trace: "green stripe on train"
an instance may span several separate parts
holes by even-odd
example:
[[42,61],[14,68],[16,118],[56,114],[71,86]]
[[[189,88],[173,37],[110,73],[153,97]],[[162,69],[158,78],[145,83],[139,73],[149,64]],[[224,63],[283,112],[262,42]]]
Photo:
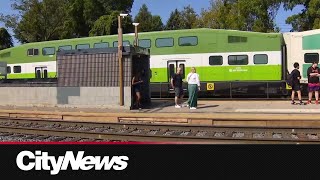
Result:
[[[281,65],[255,65],[253,66],[223,66],[201,67],[196,67],[198,73],[199,73],[201,81],[235,81],[239,80],[252,81],[264,81],[281,80]],[[169,82],[168,68],[151,68],[152,76],[151,81],[152,83],[161,82]],[[29,73],[27,74],[9,74],[8,77],[10,79],[20,79],[35,78],[35,73]],[[49,78],[54,78],[57,74],[54,72],[49,72],[48,75]],[[185,77],[189,73],[191,69],[190,67],[186,67]]]
[[[21,73],[19,74],[8,74],[7,78],[10,79],[30,79],[35,78],[35,73]],[[56,72],[48,72],[48,78],[55,78],[56,76]]]
[[[244,81],[272,81],[281,80],[281,65],[253,65],[251,66],[220,66],[200,67],[196,67],[197,72],[200,76],[200,81],[235,81],[239,80]],[[152,76],[151,81],[152,83],[161,82],[169,82],[168,72],[167,68],[152,68]],[[186,67],[185,77],[189,73],[191,69],[190,67]]]

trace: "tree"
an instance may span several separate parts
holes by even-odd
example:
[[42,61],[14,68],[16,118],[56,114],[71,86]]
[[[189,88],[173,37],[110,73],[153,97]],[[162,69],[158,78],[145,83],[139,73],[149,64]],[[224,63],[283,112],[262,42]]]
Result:
[[163,30],[163,24],[160,16],[156,15],[153,16],[144,3],[135,17],[134,22],[140,23],[139,24],[139,31],[142,32],[159,31]]
[[296,14],[291,16],[287,18],[286,23],[292,25],[292,27],[291,31],[303,31],[315,29],[319,29],[320,27],[320,10],[319,12],[320,6],[320,1],[318,0],[283,0],[285,9],[287,10],[291,10],[295,7],[299,5],[304,7],[304,8],[301,13]]
[[281,4],[279,0],[267,0],[269,1],[261,0],[238,0],[237,4],[238,4],[240,14],[245,21],[245,29],[250,30],[248,31],[265,32],[271,32],[278,31],[278,27],[276,26],[275,21],[276,16]]
[[166,25],[166,28],[164,29],[170,30],[174,30],[183,29],[182,26],[182,18],[181,13],[177,10],[179,9],[174,9],[176,10],[172,11]]
[[125,12],[130,13],[133,4],[133,0],[123,0],[119,1],[107,0],[13,0],[12,9],[18,11],[18,14],[8,15],[0,14],[0,20],[5,22],[6,26],[12,29],[17,39],[22,43],[27,42],[45,41],[50,40],[89,36],[89,32],[95,27],[95,30],[100,29],[96,27],[102,24],[100,23],[105,16],[111,15],[114,11],[121,12]]
[[188,6],[184,7],[181,13],[181,20],[182,18],[181,24],[181,28],[184,29],[190,29],[194,27],[195,27],[197,19],[197,15],[198,16],[194,10],[189,4]]
[[156,15],[152,17],[152,24],[151,31],[162,31],[164,29],[164,25],[160,16]]
[[13,43],[12,38],[11,36],[5,28],[0,28],[0,50],[2,50],[8,48],[13,47]]
[[65,32],[62,38],[79,37],[86,37],[93,34],[98,34],[105,35],[107,34],[101,34],[101,26],[107,26],[107,22],[103,22],[103,19],[107,21],[108,17],[114,16],[113,13],[116,12],[130,13],[134,0],[123,0],[119,1],[109,0],[69,0],[70,7],[68,13],[68,18],[65,24]]
[[267,32],[273,32],[278,30],[274,22],[274,20],[277,14],[280,4],[279,0],[267,0],[269,1],[261,0],[211,0],[211,7],[207,10],[203,10],[199,19],[198,17],[197,26],[200,27],[206,27],[220,29],[231,29],[248,31]]
[[[119,11],[114,11],[112,14],[108,15],[101,16],[94,24],[93,28],[90,30],[89,34],[90,36],[94,36],[109,35],[118,34],[118,17],[120,13]],[[125,17],[122,21],[122,25],[123,33],[129,33],[135,30],[132,24],[132,17],[130,16],[127,17]]]
[[240,25],[242,20],[240,21],[238,20],[239,16],[238,8],[231,8],[236,6],[235,2],[231,2],[220,0],[211,0],[209,9],[205,10],[204,9],[202,10],[201,15],[198,19],[197,26],[200,27],[204,27],[218,29],[242,29],[238,26]]
[[6,15],[8,16],[1,15],[1,20],[5,22],[6,26],[13,29],[14,35],[19,41],[23,43],[30,42],[43,41],[59,39],[60,34],[63,26],[63,23],[66,18],[66,13],[65,13],[67,6],[66,7],[67,0],[45,0],[41,1],[35,0],[16,0],[12,7],[20,13],[21,17],[14,15]]
[[152,30],[152,23],[153,17],[151,13],[148,9],[146,5],[147,4],[143,4],[138,13],[135,17],[134,20],[134,22],[138,22],[139,24],[139,31],[142,32],[147,32]]

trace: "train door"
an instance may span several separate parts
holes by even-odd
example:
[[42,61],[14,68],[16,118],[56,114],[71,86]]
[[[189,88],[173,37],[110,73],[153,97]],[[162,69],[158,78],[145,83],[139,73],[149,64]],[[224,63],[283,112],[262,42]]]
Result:
[[47,67],[35,67],[35,75],[36,79],[47,79],[48,77],[48,72]]
[[173,91],[173,90],[170,84],[171,82],[171,77],[175,74],[178,67],[180,67],[182,71],[182,77],[184,80],[185,76],[185,61],[183,60],[174,60],[172,61],[168,61],[168,71],[167,69],[168,75],[168,79],[169,85],[168,83],[169,88],[168,86],[169,91]]

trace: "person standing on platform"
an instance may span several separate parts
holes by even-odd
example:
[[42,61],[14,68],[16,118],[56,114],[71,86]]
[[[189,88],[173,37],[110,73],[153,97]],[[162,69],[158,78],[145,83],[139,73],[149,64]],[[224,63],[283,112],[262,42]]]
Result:
[[141,78],[141,74],[142,73],[138,72],[133,76],[132,81],[132,85],[134,92],[136,96],[136,100],[134,106],[135,106],[140,109],[141,109],[141,98],[142,100],[141,92],[141,88],[143,81]]
[[183,86],[183,82],[182,78],[183,80],[181,73],[182,75],[182,70],[181,68],[177,68],[177,70],[175,74],[171,77],[171,87],[174,89],[175,93],[175,108],[181,108],[182,106],[180,104],[183,98],[183,89],[182,84]]
[[292,103],[291,103],[292,105],[296,104],[295,101],[295,92],[297,92],[299,101],[299,105],[304,105],[304,103],[302,101],[301,92],[300,83],[301,75],[299,69],[299,63],[295,62],[297,63],[294,63],[294,67],[295,69],[291,72],[292,78],[292,94],[291,99],[292,97]]
[[200,91],[200,81],[199,74],[196,73],[196,68],[194,67],[192,67],[190,72],[187,77],[188,86],[189,98],[187,103],[191,110],[197,109],[198,91]]
[[307,73],[308,79],[308,83],[309,97],[308,104],[311,104],[312,102],[313,91],[315,94],[315,100],[316,98],[315,104],[319,104],[319,91],[320,87],[319,74],[320,72],[318,66],[318,62],[313,62],[312,66],[308,68]]

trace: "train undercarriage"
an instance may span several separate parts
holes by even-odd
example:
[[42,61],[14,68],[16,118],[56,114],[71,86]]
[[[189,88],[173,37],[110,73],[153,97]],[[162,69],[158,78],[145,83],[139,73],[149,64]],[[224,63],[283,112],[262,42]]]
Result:
[[[201,90],[199,93],[199,98],[224,98],[228,99],[239,98],[260,98],[265,99],[274,98],[278,98],[280,99],[290,97],[291,93],[291,89],[287,87],[286,82],[284,81],[276,81],[254,82],[240,82],[237,81],[233,82],[201,82]],[[0,86],[3,87],[21,86],[32,87],[36,86],[39,87],[57,86],[57,78],[50,78],[48,79],[4,79],[0,80]],[[151,83],[150,86],[151,98],[169,98],[174,97],[174,90],[171,88],[169,83]],[[308,93],[307,84],[301,84],[302,91],[302,95],[307,97]],[[186,82],[183,86],[185,97],[188,97],[187,86]]]

